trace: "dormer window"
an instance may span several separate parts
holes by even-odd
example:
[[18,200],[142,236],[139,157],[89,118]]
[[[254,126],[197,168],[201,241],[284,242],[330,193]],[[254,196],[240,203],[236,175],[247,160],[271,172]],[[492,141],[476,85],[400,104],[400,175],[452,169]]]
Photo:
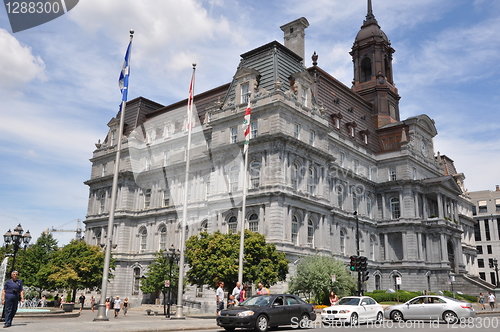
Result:
[[369,130],[364,130],[360,131],[360,133],[362,137],[363,143],[367,145],[368,143]]
[[164,128],[164,138],[169,138],[171,135],[171,126],[170,124],[166,124]]
[[339,130],[340,128],[340,123],[343,116],[342,115],[339,111],[338,113],[331,114],[332,121],[335,128]]
[[241,103],[248,103],[249,93],[249,84],[248,82],[241,85]]
[[155,131],[151,130],[147,132],[147,144],[151,144],[153,142],[154,138],[154,132]]
[[357,126],[355,122],[348,122],[350,123],[346,123],[347,128],[348,130],[349,136],[352,136],[350,137],[355,138],[355,130],[356,126]]

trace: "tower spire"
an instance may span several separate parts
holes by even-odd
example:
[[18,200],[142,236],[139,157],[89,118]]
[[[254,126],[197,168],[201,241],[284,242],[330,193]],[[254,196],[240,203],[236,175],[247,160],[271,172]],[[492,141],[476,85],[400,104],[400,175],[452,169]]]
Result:
[[373,1],[369,0],[367,2],[367,13],[366,18],[364,22],[364,24],[368,24],[373,23],[379,24],[378,23],[373,13],[372,2]]

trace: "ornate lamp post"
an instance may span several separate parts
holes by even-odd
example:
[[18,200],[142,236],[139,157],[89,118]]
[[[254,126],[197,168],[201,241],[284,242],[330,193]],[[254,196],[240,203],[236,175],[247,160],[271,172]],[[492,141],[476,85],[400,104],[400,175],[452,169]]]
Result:
[[165,298],[164,301],[164,313],[167,318],[170,318],[171,298],[171,290],[172,282],[171,284],[172,276],[172,271],[173,263],[178,263],[180,257],[180,253],[179,249],[176,250],[173,244],[172,244],[170,248],[167,250],[163,251],[163,257],[169,260],[169,280],[165,281],[165,286],[169,288],[168,293],[168,306],[165,312]]
[[23,244],[25,250],[32,238],[30,233],[28,230],[25,234],[21,224],[18,224],[12,233],[10,229],[3,235],[5,244],[7,249],[11,243],[13,246],[13,261],[11,271],[15,271],[15,266],[16,256],[17,252]]

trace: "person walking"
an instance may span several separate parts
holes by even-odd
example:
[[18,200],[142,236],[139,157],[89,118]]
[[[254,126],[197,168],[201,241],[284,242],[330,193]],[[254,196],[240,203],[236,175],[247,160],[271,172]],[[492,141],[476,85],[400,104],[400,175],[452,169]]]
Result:
[[478,303],[480,304],[481,308],[481,310],[485,310],[485,306],[484,301],[485,303],[484,299],[485,301],[484,294],[481,292],[480,291],[478,298]]
[[219,286],[216,291],[216,306],[217,304],[216,311],[216,317],[224,308],[224,292],[223,288],[224,286],[224,282],[220,282],[219,285]]
[[489,292],[488,297],[489,304],[492,311],[495,307],[495,302],[496,298],[494,294],[491,293],[493,292]]
[[123,312],[124,316],[126,316],[128,309],[128,307],[129,303],[128,298],[125,298],[123,302]]
[[10,327],[12,325],[12,321],[17,311],[18,306],[20,300],[22,304],[25,301],[22,281],[18,279],[19,272],[14,270],[11,274],[11,278],[5,283],[4,288],[2,294],[2,305],[4,306],[5,316],[5,322],[3,327],[6,328]]
[[95,299],[93,295],[92,295],[90,299],[90,301],[91,311],[94,312],[95,308]]
[[60,302],[59,304],[60,299],[58,294],[57,293],[54,297],[54,308],[58,308],[60,304]]
[[79,297],[80,309],[80,314],[82,313],[84,305],[86,301],[86,296],[85,298],[84,293],[81,293],[81,296]]
[[338,303],[339,299],[337,295],[336,295],[334,291],[333,290],[330,294],[329,298],[330,302],[331,307],[332,306]]
[[237,282],[235,287],[232,292],[233,298],[234,296],[235,301],[239,301],[240,294],[241,290],[241,283],[239,282]]
[[116,297],[114,301],[114,307],[113,305],[114,311],[114,318],[117,318],[120,310],[122,306],[122,302],[119,297],[120,296],[116,296]]
[[47,296],[43,295],[40,301],[40,307],[46,307],[47,305],[46,297]]
[[239,297],[239,301],[240,303],[244,301],[245,299],[246,301],[247,296],[248,286],[249,285],[245,284],[240,292]]
[[258,287],[257,294],[259,295],[263,295],[270,294],[269,289],[265,288],[262,283],[258,283]]
[[110,299],[108,298],[106,298],[105,303],[105,313],[106,317],[107,317],[111,304]]

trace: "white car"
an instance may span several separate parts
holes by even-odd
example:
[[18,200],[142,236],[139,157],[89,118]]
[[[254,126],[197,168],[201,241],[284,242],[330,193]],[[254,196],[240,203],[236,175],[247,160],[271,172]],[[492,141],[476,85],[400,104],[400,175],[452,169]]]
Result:
[[322,323],[325,325],[333,326],[337,324],[345,324],[356,325],[360,323],[365,323],[371,321],[381,322],[384,318],[382,305],[378,304],[373,298],[365,296],[351,296],[341,298],[337,304],[323,309],[321,315]]

